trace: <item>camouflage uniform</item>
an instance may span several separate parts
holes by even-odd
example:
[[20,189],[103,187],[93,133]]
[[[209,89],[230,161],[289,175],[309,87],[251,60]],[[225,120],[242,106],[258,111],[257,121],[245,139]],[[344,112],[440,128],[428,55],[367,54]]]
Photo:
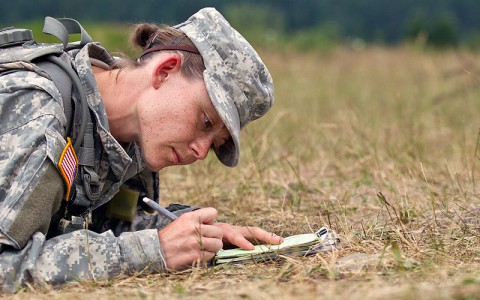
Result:
[[[3,73],[0,82],[0,282],[3,290],[15,290],[28,282],[55,284],[73,280],[106,279],[122,274],[130,274],[134,272],[160,272],[166,269],[157,230],[170,222],[159,215],[147,214],[139,204],[133,222],[117,221],[104,218],[106,205],[124,184],[139,189],[141,194],[154,198],[156,175],[146,169],[138,144],[120,145],[109,132],[108,120],[91,70],[90,57],[110,65],[115,60],[104,49],[94,44],[88,44],[83,48],[62,57],[65,61],[71,59],[86,92],[90,111],[94,124],[95,170],[99,177],[100,198],[92,202],[86,198],[88,191],[80,184],[76,185],[76,199],[89,201],[92,220],[87,229],[81,229],[47,239],[46,235],[51,225],[52,216],[60,209],[65,190],[65,186],[57,166],[62,151],[66,145],[65,132],[67,122],[60,93],[52,82],[34,64],[23,64],[15,67],[16,71]],[[248,42],[212,7],[200,11],[176,28],[186,34],[200,51],[205,63],[204,80],[212,102],[233,138],[214,152],[225,165],[234,166],[238,161],[240,128],[266,113],[273,103],[273,81],[265,66]],[[172,206],[172,210],[178,215],[196,208],[183,206]],[[79,122],[75,114],[75,130]]]
[[[102,186],[102,196],[91,207],[94,212],[91,227],[102,234],[83,229],[46,240],[46,235],[53,214],[58,211],[65,191],[65,185],[57,169],[59,154],[66,144],[65,135],[66,118],[59,93],[52,81],[31,70],[19,70],[2,76],[0,82],[0,271],[0,281],[4,290],[14,290],[29,280],[54,284],[73,280],[104,279],[124,273],[143,271],[162,271],[165,267],[156,229],[164,226],[169,222],[158,215],[149,215],[140,207],[132,223],[98,219],[105,211],[105,203],[109,201],[125,181],[139,174],[130,185],[143,188],[141,192],[153,199],[155,174],[147,170],[138,145],[134,143],[122,147],[108,132],[108,121],[90,66],[89,55],[110,64],[114,60],[105,50],[94,44],[88,44],[72,59],[87,93],[88,103],[95,122],[96,165]],[[84,186],[77,185],[77,197],[85,197]]]

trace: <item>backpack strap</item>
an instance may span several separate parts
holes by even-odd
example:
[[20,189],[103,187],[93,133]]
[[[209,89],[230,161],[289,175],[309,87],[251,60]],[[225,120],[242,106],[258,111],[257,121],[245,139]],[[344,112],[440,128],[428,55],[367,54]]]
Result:
[[[87,123],[91,122],[89,110],[87,100],[86,93],[82,85],[78,76],[71,66],[71,65],[54,55],[50,55],[45,57],[46,60],[51,63],[54,64],[62,70],[64,75],[66,73],[76,89],[79,94],[79,98],[81,113],[81,119],[82,121],[79,128],[78,134],[75,139],[73,146],[76,152],[78,151],[83,141],[86,131]],[[67,115],[67,118],[72,115],[71,112],[71,91],[70,94],[70,98],[62,98],[66,108],[70,107],[70,115]],[[56,77],[61,77],[62,74],[57,72],[59,70],[55,68],[52,74],[52,79]],[[59,85],[64,85],[61,89],[66,89],[68,86],[68,81],[59,80]],[[71,134],[68,130],[66,134]],[[71,123],[71,119],[69,123]]]
[[[50,72],[49,74],[62,95],[65,112],[70,119],[67,123],[67,135],[71,134],[70,130],[74,119],[72,109],[71,90],[72,82],[80,96],[80,103],[82,119],[78,133],[74,142],[74,148],[79,160],[80,172],[88,198],[92,200],[96,200],[100,197],[99,178],[97,174],[94,170],[95,163],[95,157],[93,131],[93,125],[87,102],[86,93],[82,86],[78,77],[69,64],[57,57],[52,55],[47,57],[48,61],[43,65],[47,66],[46,72]],[[66,72],[69,76],[64,76]]]
[[80,48],[93,41],[89,35],[80,24],[79,22],[73,19],[67,18],[61,18],[57,19],[47,16],[45,19],[43,31],[44,33],[52,35],[58,38],[63,44],[66,51],[70,47],[68,42],[69,38],[69,34],[81,34],[81,39],[79,44],[77,43],[71,44],[70,43],[71,47]]
[[[46,16],[44,25],[43,32],[57,37],[62,43],[65,50],[72,48],[80,48],[93,41],[89,34],[83,28],[78,21],[68,18],[63,18],[57,19]],[[82,119],[77,137],[76,138],[73,145],[76,152],[78,152],[83,141],[87,127],[87,123],[91,123],[86,94],[77,74],[69,64],[54,55],[48,55],[46,60],[58,66],[68,75],[79,94],[81,107]],[[68,44],[69,34],[77,34],[81,34],[81,39],[80,43]],[[70,97],[66,98],[62,97],[64,100],[64,107],[70,110],[69,117],[71,114],[71,91],[70,93]],[[58,80],[59,86],[65,86],[61,89],[68,89],[68,81],[66,84],[62,79]],[[58,73],[55,67],[52,74],[52,78],[59,77]]]
[[67,118],[67,123],[66,132],[67,136],[71,136],[71,130],[73,122],[72,92],[73,85],[72,79],[67,75],[63,69],[56,64],[52,63],[48,61],[42,61],[35,64],[47,73],[48,73],[57,88],[60,92],[63,103],[64,111]]
[[[79,94],[81,107],[81,122],[77,137],[74,142],[74,148],[79,158],[80,174],[87,196],[90,200],[95,201],[99,199],[101,190],[100,187],[98,174],[94,171],[95,157],[93,131],[93,125],[88,106],[86,95],[78,76],[70,65],[53,54],[45,58],[50,62],[55,64],[68,74],[68,75]],[[43,32],[57,37],[62,43],[65,50],[80,48],[93,41],[88,34],[76,20],[67,18],[56,19],[46,16],[44,25]],[[81,34],[81,39],[79,43],[68,43],[69,34]],[[65,111],[70,108],[71,112],[71,94],[69,98],[63,98]],[[63,86],[62,89],[68,90],[69,83],[58,79],[58,86]],[[55,67],[52,76],[53,81],[57,75],[57,71]],[[86,206],[84,204],[79,206]]]

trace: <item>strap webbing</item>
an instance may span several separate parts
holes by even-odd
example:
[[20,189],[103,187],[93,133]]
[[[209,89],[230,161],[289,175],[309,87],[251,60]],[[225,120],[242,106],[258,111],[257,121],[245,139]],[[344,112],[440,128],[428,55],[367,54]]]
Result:
[[48,73],[61,95],[63,103],[64,109],[65,114],[67,118],[67,124],[66,131],[67,135],[71,135],[71,127],[73,123],[72,100],[72,81],[70,77],[66,73],[64,70],[54,63],[47,61],[41,61],[36,64],[43,70]]
[[94,167],[95,165],[95,158],[94,143],[93,130],[93,126],[92,121],[88,120],[87,126],[84,137],[82,146],[80,147],[78,153],[77,151],[77,155],[79,162],[79,164],[82,165],[90,167]]
[[68,46],[69,34],[81,34],[81,39],[79,47],[82,47],[88,43],[93,42],[92,38],[89,35],[80,24],[76,20],[68,18],[61,18],[57,19],[46,16],[43,31],[44,33],[52,35],[58,38],[63,44],[65,50]]

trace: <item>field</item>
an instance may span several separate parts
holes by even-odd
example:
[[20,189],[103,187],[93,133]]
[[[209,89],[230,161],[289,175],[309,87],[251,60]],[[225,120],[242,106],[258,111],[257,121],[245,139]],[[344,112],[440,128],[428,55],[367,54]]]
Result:
[[276,103],[266,117],[253,123],[243,132],[241,162],[236,169],[223,168],[213,157],[189,167],[167,169],[161,172],[162,203],[176,202],[215,207],[220,211],[221,220],[240,225],[256,225],[284,236],[313,231],[324,225],[336,231],[342,239],[337,251],[307,257],[289,258],[273,263],[249,264],[190,270],[176,274],[127,277],[105,282],[76,283],[53,289],[39,289],[21,292],[8,299],[82,299],[86,298],[185,299],[480,299],[480,160],[475,156],[480,125],[480,54],[460,51],[431,52],[405,47],[387,49],[372,47],[359,51],[343,48],[323,53],[305,53],[260,51],[276,82]]

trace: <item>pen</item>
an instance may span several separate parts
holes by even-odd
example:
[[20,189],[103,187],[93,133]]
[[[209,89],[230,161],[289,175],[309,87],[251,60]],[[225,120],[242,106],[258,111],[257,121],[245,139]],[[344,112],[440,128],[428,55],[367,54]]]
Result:
[[172,221],[176,220],[177,218],[177,216],[163,207],[154,201],[146,197],[144,197],[143,200],[146,204],[164,216]]

